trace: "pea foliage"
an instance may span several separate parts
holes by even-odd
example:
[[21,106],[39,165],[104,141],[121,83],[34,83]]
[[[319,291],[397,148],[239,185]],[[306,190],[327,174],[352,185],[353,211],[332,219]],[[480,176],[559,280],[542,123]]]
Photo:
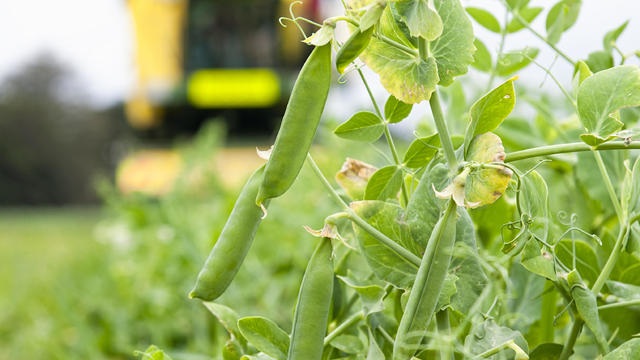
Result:
[[[459,0],[344,0],[344,13],[317,23],[294,15],[280,20],[299,27],[307,45],[314,47],[297,80],[279,134],[264,171],[260,168],[245,187],[222,234],[200,274],[191,296],[202,300],[230,334],[222,353],[223,359],[367,359],[533,359],[640,359],[640,172],[639,141],[634,140],[640,113],[640,67],[631,64],[640,53],[621,48],[616,44],[628,22],[604,33],[603,47],[582,59],[572,59],[557,44],[578,20],[581,0],[560,0],[547,10],[524,0],[505,0],[496,8],[463,7]],[[306,161],[337,206],[335,214],[328,214],[321,229],[308,229],[318,244],[306,267],[292,323],[286,331],[269,319],[258,316],[240,318],[232,309],[214,302],[231,281],[250,246],[261,216],[268,216],[267,205],[278,206],[277,197],[286,192]],[[333,182],[318,168],[309,149],[327,98],[332,66],[338,74],[356,72],[371,98],[371,110],[358,112],[335,128],[335,135],[362,147],[387,142],[387,162],[379,168],[355,159],[347,159]],[[568,62],[574,68],[572,88],[563,87],[551,70],[536,60],[540,48],[527,46],[515,51],[504,51],[504,43],[517,32],[531,32],[540,41],[534,45],[554,50],[558,61]],[[541,68],[565,98],[561,103],[528,91],[518,84],[517,72],[530,65]],[[421,125],[404,153],[398,149],[389,129],[406,119],[412,111],[432,117],[435,132]],[[478,95],[470,85],[457,79],[472,67],[488,76],[487,91]],[[390,95],[383,105],[373,96],[361,67],[371,68]],[[498,52],[492,54],[473,29],[482,26],[502,39]],[[345,42],[335,37],[336,27],[345,25],[350,33]],[[316,27],[309,37],[300,24],[305,21]],[[531,27],[533,21],[544,22],[545,34]],[[520,112],[522,106],[534,111]]]

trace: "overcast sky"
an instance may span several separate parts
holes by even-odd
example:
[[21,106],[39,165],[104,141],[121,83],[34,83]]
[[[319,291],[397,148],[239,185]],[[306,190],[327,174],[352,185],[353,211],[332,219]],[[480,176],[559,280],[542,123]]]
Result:
[[[71,66],[88,88],[90,96],[103,104],[119,100],[126,96],[130,88],[134,70],[132,27],[125,0],[0,0],[0,80],[40,52],[49,51]],[[558,46],[574,58],[584,58],[590,52],[601,48],[601,40],[604,33],[631,18],[631,22],[620,40],[620,47],[629,51],[640,48],[640,0],[584,0],[582,11],[577,24],[563,37]],[[506,49],[520,48],[524,44],[536,44],[541,50],[538,60],[547,66],[553,60],[554,54],[525,30],[506,41]],[[486,8],[499,18],[503,15],[498,0],[466,0],[462,4]],[[538,84],[544,75],[540,70],[531,67],[521,75],[522,81]],[[478,29],[477,34],[494,52],[499,39],[497,35]],[[559,58],[553,68],[560,74],[569,67]],[[534,23],[534,27],[544,32],[544,13]],[[532,0],[533,5],[549,7],[556,1]],[[561,81],[569,81],[570,75],[561,76]],[[330,3],[339,0],[325,0]]]

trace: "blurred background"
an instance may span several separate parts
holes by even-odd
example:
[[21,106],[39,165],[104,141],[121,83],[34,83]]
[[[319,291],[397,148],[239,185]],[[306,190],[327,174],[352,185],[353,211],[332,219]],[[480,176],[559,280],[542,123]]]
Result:
[[[66,0],[60,1],[26,0],[0,2],[0,297],[0,359],[128,359],[152,343],[167,349],[175,359],[211,359],[224,342],[225,332],[198,302],[188,300],[186,295],[234,203],[237,192],[250,172],[263,162],[255,155],[255,147],[271,145],[296,75],[309,52],[295,26],[281,27],[276,19],[288,15],[290,0]],[[268,315],[287,330],[301,275],[313,243],[301,225],[319,228],[325,216],[336,210],[306,167],[291,191],[274,205],[237,280],[220,301],[231,304],[244,315]],[[375,149],[354,150],[350,143],[330,136],[331,130],[355,111],[371,107],[358,79],[348,75],[344,84],[334,83],[317,141],[319,162],[328,174],[336,173],[347,154],[381,166],[385,160]],[[578,23],[557,45],[579,59],[598,49],[602,35],[640,11],[640,3],[630,1],[584,2]],[[295,8],[296,14],[320,22],[326,17],[340,14],[340,0],[308,0]],[[540,69],[531,66],[519,74],[521,87],[545,94],[547,100],[559,93]],[[411,140],[413,128],[431,131],[424,106],[415,106],[411,118],[393,130],[400,139]],[[542,45],[537,61],[554,69],[562,83],[570,85],[572,70]],[[460,79],[472,89],[465,99],[472,102],[487,76],[473,70]],[[621,48],[634,49],[640,22],[632,21],[618,42]],[[504,50],[537,41],[532,35],[522,31],[508,40]],[[499,36],[477,27],[477,34],[493,51],[498,48]],[[388,96],[373,73],[364,70],[380,103]],[[491,10],[498,6],[498,0],[462,1]],[[535,5],[550,7],[555,1],[533,1]],[[540,18],[533,27],[545,28]]]

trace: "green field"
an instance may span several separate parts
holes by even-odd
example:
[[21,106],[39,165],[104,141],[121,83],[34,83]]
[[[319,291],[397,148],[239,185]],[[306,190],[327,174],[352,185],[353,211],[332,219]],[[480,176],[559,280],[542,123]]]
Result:
[[93,208],[61,208],[57,209],[13,209],[0,211],[0,295],[0,354],[0,359],[23,359],[40,357],[44,351],[50,354],[63,353],[65,348],[72,347],[82,343],[84,335],[79,324],[82,320],[72,309],[86,297],[79,293],[75,294],[69,291],[97,274],[94,270],[102,263],[100,254],[105,251],[105,246],[94,239],[94,228],[100,218],[100,212]]

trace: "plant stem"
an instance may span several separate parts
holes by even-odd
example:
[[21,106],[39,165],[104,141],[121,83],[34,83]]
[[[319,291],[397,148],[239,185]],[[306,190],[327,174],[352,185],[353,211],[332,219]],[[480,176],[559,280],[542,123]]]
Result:
[[[397,166],[401,165],[399,158],[398,153],[389,130],[388,124],[385,120],[384,125],[384,132],[388,145],[393,157],[394,161]],[[380,119],[385,119],[371,91],[367,81],[362,72],[358,67],[357,71],[365,87],[373,105],[376,112]],[[408,192],[404,181],[402,181],[401,186],[401,190],[404,202],[406,205],[408,202]]]
[[544,42],[549,46],[559,55],[572,65],[575,66],[575,61],[573,60],[560,50],[553,44],[546,39],[546,38],[531,27],[529,23],[516,11],[512,11],[513,17],[520,21],[523,25],[526,28],[535,36]]
[[418,56],[419,52],[400,43],[389,38],[382,34],[378,33],[374,33],[373,36],[386,43],[400,50],[405,52],[410,55],[414,56]]
[[593,147],[584,143],[580,142],[561,144],[550,145],[538,147],[520,151],[511,152],[506,155],[505,162],[510,162],[532,158],[563,153],[588,151],[593,150],[599,151],[604,150],[638,149],[640,149],[640,141],[631,141],[628,145],[621,141],[616,141],[614,142],[609,142]]
[[625,301],[613,303],[599,306],[598,309],[599,310],[609,309],[614,308],[630,306],[640,305],[640,299],[637,299],[633,300]]
[[566,342],[563,347],[562,351],[558,359],[559,360],[567,360],[571,354],[576,341],[582,329],[584,322],[581,318],[576,318],[576,319],[572,326],[570,334]]
[[623,226],[621,226],[618,236],[610,254],[607,260],[598,277],[594,283],[591,289],[593,293],[597,295],[605,284],[605,283],[613,269],[617,260],[623,244],[628,236],[630,227],[630,225],[628,222]]
[[363,316],[362,312],[358,312],[353,314],[349,317],[326,336],[324,340],[324,346],[326,346],[335,338],[341,334],[352,325],[356,323],[361,320]]
[[436,312],[436,317],[437,327],[440,334],[439,338],[445,338],[446,341],[444,349],[440,349],[440,360],[453,360],[453,355],[450,351],[451,346],[450,337],[450,326],[449,313],[447,309]]
[[420,264],[421,259],[417,256],[394,241],[372,226],[354,212],[335,190],[328,181],[313,159],[310,153],[307,154],[307,159],[313,170],[324,186],[338,204],[340,204],[348,215],[347,217],[376,239],[388,247],[410,264],[418,268]]
[[617,197],[616,193],[609,175],[600,153],[596,151],[592,151],[598,166],[600,172],[606,186],[608,194],[613,205],[621,227],[625,221],[623,212],[621,206],[620,202]]
[[429,102],[434,120],[448,164],[451,173],[457,172],[458,165],[454,149],[443,114],[437,90],[435,90],[431,95]]
[[496,61],[495,65],[491,67],[490,77],[488,81],[486,92],[489,92],[492,88],[494,79],[495,79],[498,62],[501,55],[504,49],[505,42],[507,31],[506,31],[508,23],[508,17],[509,13],[508,8],[505,11],[505,18],[504,25],[501,29],[501,38],[498,51],[496,55]]

